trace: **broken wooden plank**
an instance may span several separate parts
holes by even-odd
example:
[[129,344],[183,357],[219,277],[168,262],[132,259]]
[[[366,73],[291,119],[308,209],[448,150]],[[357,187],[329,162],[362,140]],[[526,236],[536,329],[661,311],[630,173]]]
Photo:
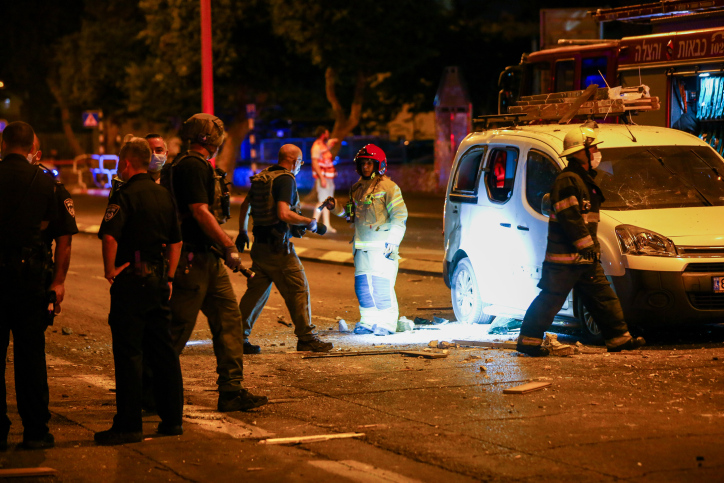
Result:
[[526,384],[505,389],[503,391],[504,394],[524,394],[535,391],[540,390],[551,385],[551,382],[531,382]]
[[300,444],[325,441],[336,439],[357,438],[365,436],[365,433],[340,433],[338,434],[315,435],[298,437],[276,438],[272,438],[259,441],[260,444]]
[[448,357],[448,354],[444,353],[429,352],[419,351],[399,351],[402,355],[406,356],[415,357],[422,357],[428,359],[440,359]]
[[510,349],[515,350],[517,346],[517,342],[515,341],[494,342],[490,341],[480,341],[458,340],[453,340],[452,342],[460,346],[475,347],[483,347],[501,349]]
[[397,354],[401,351],[394,349],[396,350],[387,350],[365,351],[346,352],[332,353],[314,354],[302,356],[302,359],[328,358],[341,357],[366,356]]
[[55,469],[47,467],[39,467],[35,468],[16,468],[0,469],[0,478],[24,477],[41,476],[54,476],[58,473]]

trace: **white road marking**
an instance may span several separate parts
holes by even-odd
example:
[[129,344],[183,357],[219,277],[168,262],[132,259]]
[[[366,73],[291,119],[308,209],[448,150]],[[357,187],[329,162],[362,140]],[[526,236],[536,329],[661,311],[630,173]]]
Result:
[[350,261],[354,258],[350,253],[346,252],[336,251],[329,251],[318,258],[321,260],[337,262],[345,262]]
[[412,479],[391,471],[384,470],[353,460],[334,461],[324,460],[309,461],[309,464],[315,467],[356,482],[367,483],[392,482],[397,483],[420,483],[420,480]]
[[[184,421],[194,424],[207,431],[225,433],[237,439],[249,438],[254,439],[261,439],[268,438],[274,434],[256,426],[246,424],[225,414],[203,406],[193,405],[184,405]],[[82,374],[69,377],[106,390],[115,390],[115,379],[102,375],[88,375]],[[46,355],[47,364],[51,366],[58,366],[65,365],[77,367],[77,365],[58,357]]]
[[237,439],[251,438],[256,439],[268,438],[274,434],[252,425],[248,425],[236,419],[230,418],[223,413],[212,410],[203,406],[189,405],[184,405],[184,421],[195,424],[208,431],[225,433]]

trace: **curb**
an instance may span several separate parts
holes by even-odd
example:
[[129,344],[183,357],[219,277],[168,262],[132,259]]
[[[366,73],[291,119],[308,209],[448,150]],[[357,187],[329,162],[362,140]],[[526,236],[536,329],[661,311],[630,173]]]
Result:
[[[300,259],[323,263],[354,267],[354,258],[352,253],[348,251],[328,250],[317,248],[312,248],[302,247],[295,244],[295,250]],[[400,257],[399,262],[399,267],[398,272],[412,274],[442,277],[443,265],[442,261],[436,261],[421,259]],[[97,235],[100,225],[95,225],[78,223],[79,232],[91,235]],[[238,234],[238,231],[232,230],[224,230],[234,240]]]

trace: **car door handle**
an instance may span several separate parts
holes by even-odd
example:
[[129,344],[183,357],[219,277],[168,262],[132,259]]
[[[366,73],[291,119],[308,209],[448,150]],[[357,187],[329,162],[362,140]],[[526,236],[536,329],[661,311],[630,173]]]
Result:
[[517,227],[518,230],[525,231],[529,231],[529,228],[525,226],[519,225]]
[[508,228],[511,228],[512,225],[509,223],[500,223],[500,226]]

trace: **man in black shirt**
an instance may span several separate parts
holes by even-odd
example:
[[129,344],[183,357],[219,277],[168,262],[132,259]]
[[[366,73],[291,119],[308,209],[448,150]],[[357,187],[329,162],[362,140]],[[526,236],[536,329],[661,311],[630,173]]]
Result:
[[0,164],[0,369],[2,378],[0,388],[0,449],[6,449],[10,422],[7,416],[5,377],[6,359],[10,330],[13,334],[15,379],[18,410],[24,426],[23,446],[27,448],[48,448],[54,446],[54,439],[47,425],[50,419],[44,332],[48,324],[48,287],[52,273],[48,250],[43,241],[42,231],[55,221],[57,214],[53,180],[31,165],[34,137],[33,127],[23,122],[13,122],[6,127],[3,133],[1,147],[3,158]]
[[301,150],[292,143],[281,146],[278,156],[278,164],[268,168],[251,178],[251,188],[241,207],[240,222],[240,233],[236,243],[241,251],[249,243],[248,230],[249,210],[254,221],[254,243],[251,250],[252,270],[256,275],[248,281],[248,287],[239,304],[244,324],[244,353],[260,353],[260,347],[250,343],[248,339],[254,324],[267,302],[273,282],[284,299],[295,327],[295,334],[298,338],[297,351],[327,352],[333,348],[333,344],[319,339],[314,332],[315,327],[311,322],[310,294],[308,282],[302,265],[289,239],[295,231],[301,237],[300,227],[322,234],[327,230],[315,220],[299,215],[299,200],[295,177],[303,163]]
[[111,284],[111,305],[109,320],[112,335],[116,380],[116,398],[117,412],[111,429],[94,434],[98,444],[119,444],[142,441],[142,362],[147,359],[154,374],[153,384],[158,413],[162,420],[158,427],[159,434],[182,435],[183,388],[178,355],[173,347],[170,334],[171,318],[169,303],[182,243],[175,206],[168,190],[157,184],[147,172],[152,152],[145,139],[134,137],[124,143],[119,154],[119,174],[125,182],[110,199],[98,235],[102,239],[105,277]]
[[[180,136],[189,149],[181,154],[161,173],[161,183],[170,187],[175,198],[182,222],[183,249],[175,278],[176,282],[170,306],[173,314],[172,335],[176,350],[180,354],[190,337],[200,310],[206,315],[211,332],[217,366],[219,394],[218,407],[220,411],[244,411],[267,404],[267,397],[253,395],[242,387],[243,373],[243,340],[241,318],[229,276],[224,265],[235,271],[242,267],[239,254],[233,242],[219,225],[227,220],[228,212],[223,208],[224,200],[221,196],[223,190],[221,174],[209,162],[219,151],[225,137],[223,123],[217,117],[206,114],[195,114],[183,124]],[[223,260],[216,256],[223,251]]]

